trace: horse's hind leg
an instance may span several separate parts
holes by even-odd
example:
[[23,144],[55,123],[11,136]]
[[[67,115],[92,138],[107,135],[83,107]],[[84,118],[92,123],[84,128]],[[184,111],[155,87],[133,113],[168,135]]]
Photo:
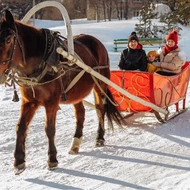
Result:
[[83,131],[83,127],[85,116],[85,110],[84,106],[82,102],[79,103],[74,105],[76,121],[76,128],[73,141],[72,144],[71,150],[68,152],[71,154],[75,154],[79,152],[80,145],[82,142]]
[[15,170],[17,170],[15,174],[19,174],[21,172],[25,169],[25,142],[27,134],[27,131],[29,124],[33,117],[38,107],[38,105],[36,105],[33,103],[27,102],[29,103],[22,102],[21,111],[21,115],[18,123],[16,127],[16,146],[14,154],[15,159],[14,164]]
[[96,140],[96,146],[103,146],[105,141],[104,137],[105,131],[104,125],[105,111],[106,113],[105,106],[105,97],[100,91],[95,89],[94,91],[95,105],[98,118],[98,128]]
[[49,169],[51,169],[55,168],[58,164],[57,157],[56,159],[57,153],[57,152],[54,141],[56,129],[55,128],[56,116],[58,108],[58,105],[47,105],[45,106],[46,112],[46,120],[45,131],[48,138],[48,142],[49,146],[48,151],[48,163]]

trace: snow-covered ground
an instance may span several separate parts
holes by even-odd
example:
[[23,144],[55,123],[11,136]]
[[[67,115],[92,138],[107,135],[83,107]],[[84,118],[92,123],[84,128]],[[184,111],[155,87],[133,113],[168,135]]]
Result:
[[[15,103],[11,101],[13,93],[13,89],[4,86],[0,86],[0,161],[0,190],[26,190],[30,189],[35,190],[65,189],[104,190],[120,190],[125,189],[130,190],[135,189],[148,190],[190,190],[190,110],[164,124],[158,123],[154,116],[150,113],[138,114],[128,119],[128,125],[123,129],[119,129],[116,125],[114,133],[106,128],[106,146],[98,148],[94,146],[95,142],[97,127],[97,121],[95,111],[86,106],[86,116],[83,140],[79,155],[68,155],[75,127],[75,119],[72,105],[61,105],[57,115],[56,143],[58,154],[59,167],[53,171],[47,170],[47,139],[44,131],[45,113],[43,108],[39,109],[32,122],[29,130],[26,145],[26,169],[22,174],[15,176],[13,170],[13,165],[14,159],[13,154],[15,146],[15,127],[19,117],[20,111],[20,103]],[[73,35],[83,33],[90,34],[101,40],[108,50],[112,69],[116,69],[121,48],[118,53],[113,51],[113,39],[122,38],[127,38],[134,29],[135,24],[138,20],[133,19],[124,21],[100,22],[81,20],[76,20],[72,21]],[[190,40],[189,27],[183,27],[178,45],[185,51],[188,56],[188,60],[190,60]],[[63,22],[43,21],[35,21],[36,27],[44,27],[59,31],[65,36],[65,28]],[[187,93],[187,107],[190,107],[190,88]],[[93,102],[93,97],[91,93],[86,100]]]

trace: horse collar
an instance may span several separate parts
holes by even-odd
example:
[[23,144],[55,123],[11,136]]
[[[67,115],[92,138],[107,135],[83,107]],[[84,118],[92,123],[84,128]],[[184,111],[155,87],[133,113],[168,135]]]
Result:
[[58,53],[56,51],[57,47],[59,47],[59,46],[56,36],[57,33],[49,30],[50,29],[40,29],[44,32],[46,40],[46,44],[43,57],[43,61],[47,63],[47,64],[51,66],[55,66],[58,65],[59,61],[60,61],[60,57]]
[[46,39],[46,45],[45,49],[46,47],[45,51],[45,55],[49,53],[51,45],[51,37],[50,30],[46,29],[41,29],[44,31]]

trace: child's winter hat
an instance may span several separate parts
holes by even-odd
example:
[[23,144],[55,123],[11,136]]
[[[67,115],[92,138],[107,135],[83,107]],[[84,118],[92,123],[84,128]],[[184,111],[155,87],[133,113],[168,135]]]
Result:
[[136,32],[132,32],[130,36],[129,35],[128,40],[129,44],[132,40],[134,40],[138,42],[139,42],[139,40],[136,34]]
[[172,40],[176,43],[174,44],[178,44],[178,32],[176,30],[172,30],[174,31],[170,32],[166,38],[166,41],[171,40]]
[[148,56],[152,55],[156,57],[158,57],[159,54],[158,54],[156,50],[152,50],[148,52],[147,56],[150,57]]

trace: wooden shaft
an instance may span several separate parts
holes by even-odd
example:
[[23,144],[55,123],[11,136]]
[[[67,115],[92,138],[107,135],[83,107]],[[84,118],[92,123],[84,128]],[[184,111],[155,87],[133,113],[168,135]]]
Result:
[[136,96],[131,94],[114,83],[107,78],[95,71],[90,67],[85,64],[76,58],[72,55],[65,51],[60,47],[58,49],[57,47],[57,52],[70,61],[77,64],[77,65],[83,69],[87,72],[94,76],[108,85],[111,86],[119,92],[131,99],[135,101],[140,103],[141,104],[149,107],[156,111],[164,114],[168,114],[168,111],[162,108],[161,108],[150,102],[148,102]]

